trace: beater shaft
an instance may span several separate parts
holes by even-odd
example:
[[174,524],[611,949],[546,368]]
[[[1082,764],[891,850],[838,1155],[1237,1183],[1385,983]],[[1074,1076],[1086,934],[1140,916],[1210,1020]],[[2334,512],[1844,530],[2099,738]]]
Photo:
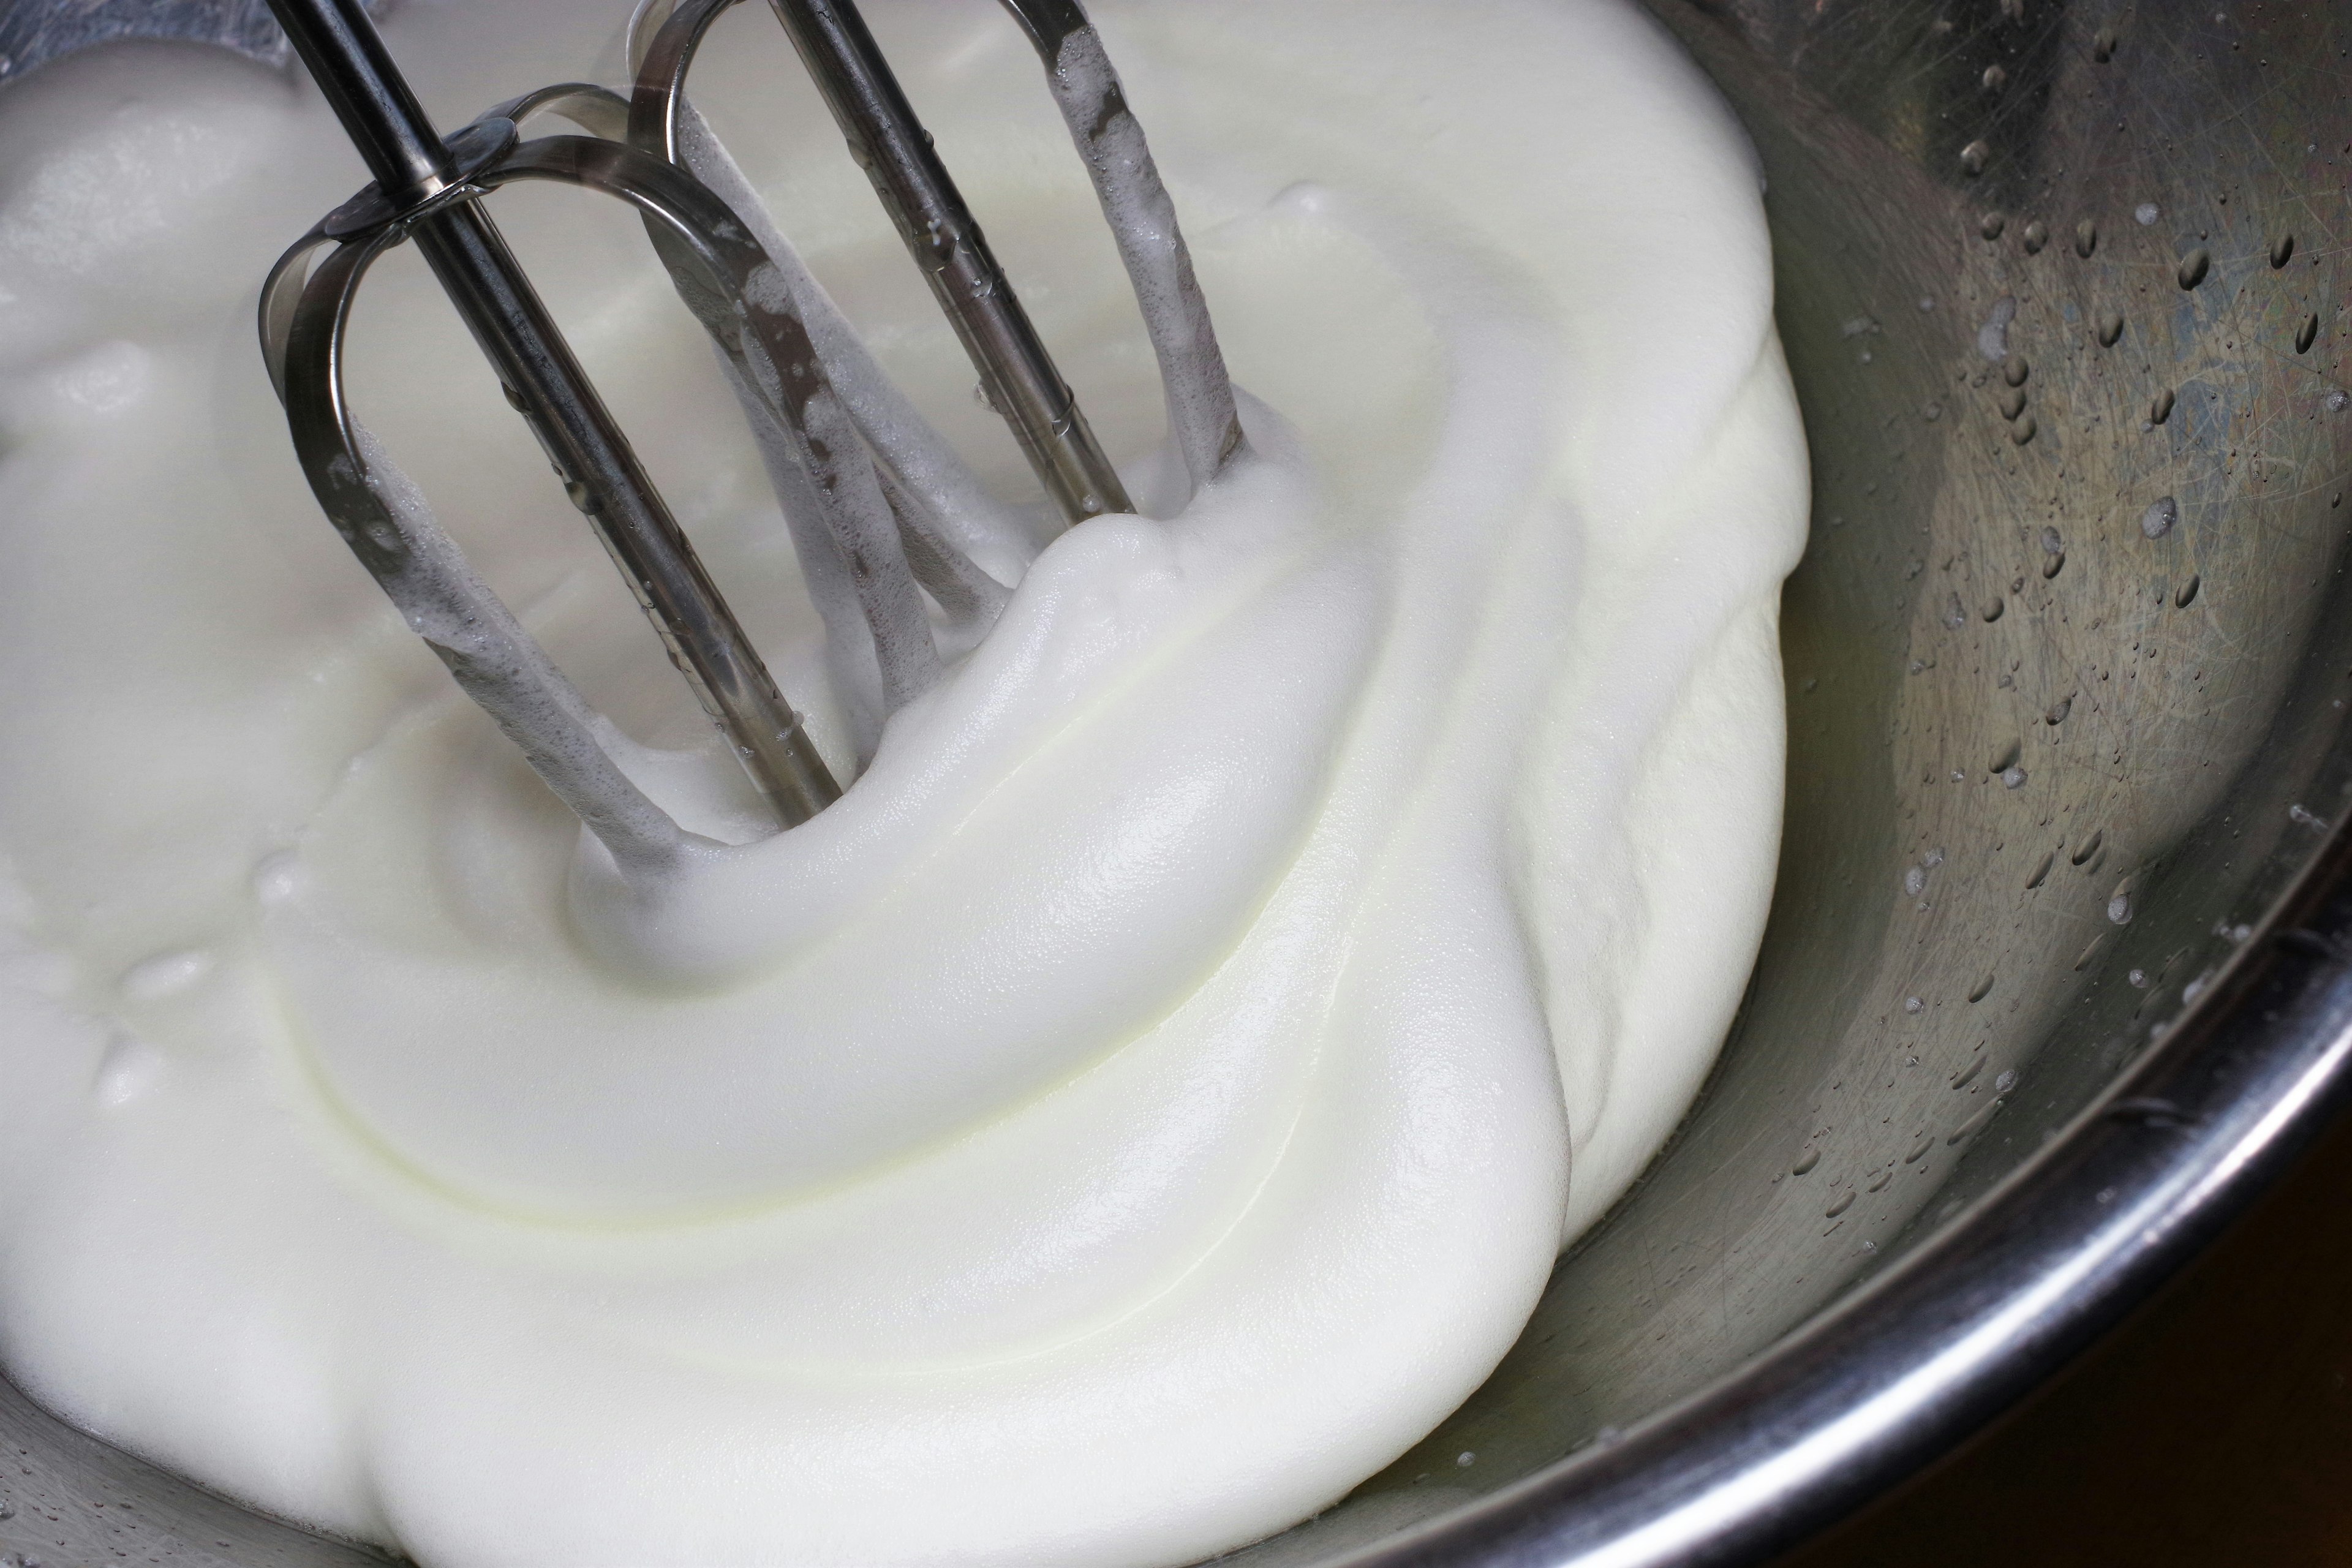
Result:
[[785,826],[806,821],[839,796],[839,787],[487,213],[472,200],[450,154],[394,65],[359,0],[269,0],[273,11],[396,212],[408,214],[407,230],[564,479],[573,501],[593,524],[677,665]]

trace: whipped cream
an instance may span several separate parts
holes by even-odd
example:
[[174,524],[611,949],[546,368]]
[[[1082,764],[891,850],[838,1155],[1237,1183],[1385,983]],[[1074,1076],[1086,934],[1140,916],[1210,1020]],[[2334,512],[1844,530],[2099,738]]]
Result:
[[[1188,496],[1132,295],[1024,39],[981,0],[869,0],[868,17],[1147,515],[1097,518],[1046,545],[988,635],[876,732],[840,682],[730,394],[625,211],[553,190],[502,195],[500,220],[849,791],[813,823],[763,838],[760,807],[413,256],[380,266],[354,331],[353,398],[488,578],[607,717],[625,766],[702,840],[675,877],[626,886],[353,563],[310,502],[251,341],[251,292],[276,251],[360,180],[314,91],[231,58],[155,46],[71,59],[0,97],[0,1355],[25,1388],[89,1430],[259,1507],[439,1564],[1179,1564],[1245,1543],[1325,1507],[1423,1436],[1491,1372],[1528,1316],[1559,1250],[1622,1194],[1696,1092],[1746,983],[1772,884],[1783,774],[1777,592],[1803,542],[1806,456],[1770,317],[1770,263],[1751,156],[1728,113],[1657,26],[1623,0],[1102,0],[1091,8],[1176,197],[1243,400],[1253,455]],[[894,378],[1007,499],[1030,493],[1018,458],[772,20],[747,7],[696,73],[696,100]],[[572,2],[415,3],[387,24],[388,40],[444,125],[544,80],[620,76],[619,16]]]

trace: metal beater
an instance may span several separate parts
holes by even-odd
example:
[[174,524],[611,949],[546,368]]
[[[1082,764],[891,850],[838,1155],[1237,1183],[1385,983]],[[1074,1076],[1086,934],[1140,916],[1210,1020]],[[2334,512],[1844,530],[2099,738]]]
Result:
[[[870,647],[887,712],[918,695],[940,675],[927,595],[950,623],[983,630],[1010,594],[975,558],[1027,560],[1036,542],[890,384],[782,236],[684,93],[690,63],[713,22],[738,0],[646,0],[631,28],[634,94],[565,83],[501,103],[445,141],[429,123],[359,0],[269,0],[270,8],[376,178],[289,249],[265,284],[259,315],[264,353],[306,475],[330,520],[420,636],[626,871],[656,870],[677,856],[684,833],[612,760],[605,724],[467,562],[418,491],[352,416],[344,393],[345,328],[362,279],[383,253],[413,239],[641,603],[677,665],[786,828],[837,799],[841,789],[502,239],[481,198],[514,181],[545,180],[591,188],[632,203],[684,300],[709,332],[750,419],[837,656]],[[772,0],[772,5],[975,364],[986,400],[1007,422],[1065,524],[1131,507],[1118,479],[851,0]],[[1177,442],[1195,486],[1211,483],[1244,447],[1231,385],[1171,202],[1099,39],[1076,0],[1003,0],[1037,49],[1129,272],[1161,369]],[[562,112],[591,134],[521,139],[520,125],[541,112]]]

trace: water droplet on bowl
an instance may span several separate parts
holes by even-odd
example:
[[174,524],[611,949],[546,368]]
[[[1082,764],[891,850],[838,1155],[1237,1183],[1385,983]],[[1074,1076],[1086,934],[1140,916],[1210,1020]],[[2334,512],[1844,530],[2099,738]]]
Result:
[[2053,727],[2064,723],[2070,715],[2074,694],[2070,694],[2055,702],[2044,714],[2044,722]]
[[2179,508],[2176,499],[2169,494],[2151,503],[2143,512],[2140,519],[2140,528],[2145,537],[2151,541],[2162,538],[2170,532],[2179,521]]
[[1914,866],[1907,868],[1904,876],[1903,888],[1906,895],[1916,898],[1925,891],[1927,881],[1927,873],[1921,867]]
[[2309,313],[2297,330],[2294,340],[2295,352],[2300,354],[2307,352],[2316,339],[2319,328],[2319,319],[2316,313]]
[[2030,363],[2024,356],[2015,353],[2009,353],[2002,358],[2000,367],[2003,381],[2011,387],[2021,387],[2029,378],[2031,371]]
[[1997,1098],[1986,1104],[1984,1108],[1963,1122],[1947,1140],[1948,1145],[1955,1145],[1983,1128],[2004,1105],[2004,1100]]
[[2037,434],[2038,426],[2034,416],[2029,413],[2022,416],[2012,425],[2011,433],[2013,443],[2021,447],[2030,443]]
[[2003,771],[2000,776],[2000,781],[2007,789],[2015,790],[2021,787],[2028,782],[2029,776],[2027,771],[2018,766],[2012,766]]
[[2022,232],[2023,246],[2028,254],[2037,254],[2045,247],[2048,237],[2046,226],[2039,220],[2031,220]]
[[2181,289],[2194,289],[2205,279],[2210,269],[2210,253],[2200,247],[2183,258],[2177,272],[2177,280]]
[[2175,405],[2176,395],[2172,389],[2168,388],[2159,392],[2151,402],[2149,418],[2151,424],[2158,426],[2165,424]]
[[2118,890],[2110,899],[2106,906],[2106,914],[2111,923],[2119,926],[2129,924],[2135,914],[2131,895],[2127,891]]
[[2046,879],[2054,864],[2056,851],[2052,851],[2043,857],[2033,870],[2025,885],[2027,890],[2032,890],[2041,887]]
[[2007,332],[2017,313],[2017,301],[2013,296],[2004,296],[1991,306],[1984,321],[1979,325],[1976,341],[1978,351],[1984,360],[2000,364],[2009,354]]
[[1856,1194],[1850,1189],[1840,1196],[1824,1210],[1824,1218],[1835,1218],[1848,1211],[1853,1205]]
[[1972,1004],[1980,1002],[1993,990],[1997,977],[1995,973],[1988,972],[1970,992],[1969,1001]]
[[2280,237],[2273,244],[2270,252],[2270,263],[2273,269],[2284,268],[2292,258],[2295,248],[2295,239],[2292,232]]
[[2098,232],[2095,220],[2085,218],[2077,224],[2074,234],[2074,247],[2079,258],[2087,258],[2095,253],[2098,239]]
[[2136,207],[2133,215],[2137,223],[2143,226],[2149,226],[2154,225],[2161,215],[2159,209],[2154,202],[2144,202]]
[[2113,26],[2105,26],[2099,29],[2094,38],[2092,51],[2094,60],[2103,64],[2111,60],[2119,42],[2118,35]]
[[2013,387],[2001,394],[1996,404],[2004,418],[2013,420],[2024,412],[2027,395],[2021,388]]
[[1818,1149],[1806,1149],[1791,1168],[1791,1174],[1801,1176],[1807,1174],[1818,1165],[1821,1157]]
[[1999,211],[1984,214],[1979,225],[1979,232],[1982,237],[1988,241],[1997,240],[2004,231],[2006,219]]
[[2117,342],[2123,332],[2125,322],[2121,313],[2110,311],[2102,315],[2098,323],[2097,337],[2102,346],[2112,347]]
[[1904,1009],[1906,1014],[1916,1015],[1924,1010],[1924,1001],[1919,997],[1915,995],[1905,998]]
[[1979,176],[1989,163],[1991,151],[1988,143],[1979,140],[1969,142],[1960,152],[1959,160],[1963,172],[1970,177]]
[[2196,600],[2201,585],[2201,574],[2192,574],[2187,583],[2176,594],[2174,601],[2176,608],[2186,608]]

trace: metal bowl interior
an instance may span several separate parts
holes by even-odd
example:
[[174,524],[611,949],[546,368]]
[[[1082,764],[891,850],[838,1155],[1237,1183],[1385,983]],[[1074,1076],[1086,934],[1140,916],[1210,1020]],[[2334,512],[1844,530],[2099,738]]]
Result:
[[[2352,132],[2346,130],[2352,16],[2341,5],[2136,0],[1653,0],[1661,17],[1728,92],[1759,146],[1778,251],[1780,327],[1813,443],[1812,544],[1784,600],[1791,745],[1787,831],[1773,919],[1745,1007],[1706,1093],[1635,1191],[1564,1261],[1524,1338],[1486,1387],[1430,1438],[1325,1515],[1225,1560],[1238,1566],[1750,1563],[1955,1441],[2132,1305],[2287,1160],[2352,1086],[2352,866],[2333,828],[2352,808],[2352,615],[2341,570],[2352,476]],[[51,1563],[114,1559],[300,1568],[379,1560],[239,1510],[68,1429],[0,1386],[0,1549]]]

